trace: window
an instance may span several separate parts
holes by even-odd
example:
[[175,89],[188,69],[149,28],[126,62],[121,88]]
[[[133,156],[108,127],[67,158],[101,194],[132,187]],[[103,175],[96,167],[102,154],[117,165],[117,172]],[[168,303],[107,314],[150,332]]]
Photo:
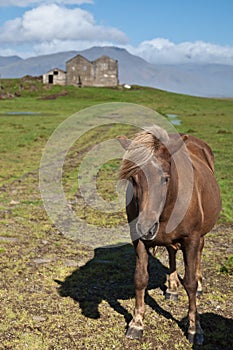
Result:
[[106,63],[102,63],[101,66],[102,70],[107,70],[108,68],[108,64]]

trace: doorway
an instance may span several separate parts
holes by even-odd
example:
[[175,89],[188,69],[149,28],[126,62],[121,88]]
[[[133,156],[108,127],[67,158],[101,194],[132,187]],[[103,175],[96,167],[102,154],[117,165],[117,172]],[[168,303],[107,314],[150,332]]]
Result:
[[51,73],[48,77],[48,80],[49,84],[53,84],[53,76]]

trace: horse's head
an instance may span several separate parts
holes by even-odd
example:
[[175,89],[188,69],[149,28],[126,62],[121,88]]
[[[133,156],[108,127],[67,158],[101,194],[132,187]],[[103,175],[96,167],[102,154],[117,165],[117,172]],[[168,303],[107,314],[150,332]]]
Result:
[[169,138],[168,134],[162,129],[157,127],[149,129],[137,135],[133,141],[123,138],[119,138],[120,143],[126,150],[121,169],[120,176],[129,180],[128,194],[134,202],[134,209],[137,219],[136,227],[137,235],[144,240],[152,240],[156,237],[159,227],[167,197],[167,192],[169,187],[171,175],[171,157],[181,146],[185,137]]

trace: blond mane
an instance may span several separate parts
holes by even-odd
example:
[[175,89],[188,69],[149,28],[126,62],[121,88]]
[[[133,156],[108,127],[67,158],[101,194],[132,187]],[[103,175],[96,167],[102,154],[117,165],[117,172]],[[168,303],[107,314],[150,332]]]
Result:
[[144,130],[136,134],[135,137],[130,144],[123,158],[123,161],[121,166],[119,175],[121,179],[128,179],[137,173],[140,168],[150,160],[158,149],[161,143],[166,144],[169,139],[167,132],[163,129],[155,125],[151,127],[145,127]]

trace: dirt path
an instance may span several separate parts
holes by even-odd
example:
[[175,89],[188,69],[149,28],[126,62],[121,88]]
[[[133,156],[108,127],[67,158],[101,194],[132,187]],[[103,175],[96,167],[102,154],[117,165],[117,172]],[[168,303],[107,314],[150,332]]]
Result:
[[[146,299],[147,307],[143,342],[133,341],[125,338],[125,328],[131,317],[134,304],[133,274],[134,268],[134,252],[130,244],[115,248],[98,248],[94,250],[72,241],[60,234],[50,222],[40,200],[37,174],[29,174],[20,180],[1,188],[0,233],[1,283],[0,290],[1,303],[0,308],[1,321],[0,330],[0,349],[60,350],[87,349],[105,350],[116,349],[180,349],[192,349],[185,336],[187,305],[187,298],[184,290],[180,289],[179,301],[176,303],[164,300],[163,292],[166,284],[167,266],[167,256],[164,249],[159,249],[155,258],[150,258],[150,282]],[[217,226],[206,238],[206,244],[203,254],[204,294],[198,302],[202,325],[205,333],[205,345],[200,349],[225,350],[233,350],[233,277],[219,272],[227,257],[233,253],[233,226],[221,224]],[[184,270],[180,253],[178,267],[181,276]]]

